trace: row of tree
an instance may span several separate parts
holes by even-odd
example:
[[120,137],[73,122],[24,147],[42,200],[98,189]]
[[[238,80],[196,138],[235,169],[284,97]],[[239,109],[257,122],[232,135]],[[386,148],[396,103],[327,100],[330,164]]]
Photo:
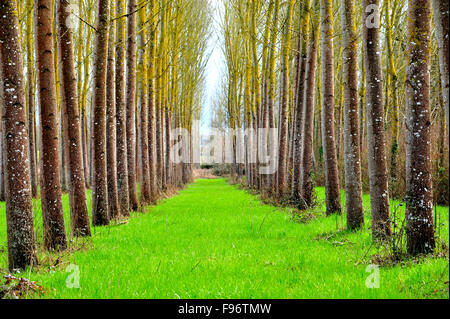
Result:
[[191,164],[172,164],[169,157],[171,144],[179,137],[171,136],[171,129],[179,126],[191,132],[193,119],[199,117],[209,22],[208,1],[166,0],[151,0],[139,2],[135,0],[81,0],[76,7],[67,0],[1,0],[0,5],[1,145],[1,166],[0,195],[6,200],[9,269],[22,269],[36,261],[36,236],[34,226],[32,198],[40,196],[42,205],[44,247],[52,251],[67,248],[67,242],[61,195],[64,190],[69,191],[71,228],[73,236],[89,236],[91,232],[86,190],[92,186],[92,226],[108,225],[112,219],[124,217],[146,205],[153,204],[168,192],[189,182],[192,178]]
[[297,0],[243,1],[232,0],[223,2],[222,28],[224,55],[227,67],[225,80],[213,124],[220,127],[271,128],[278,128],[278,140],[266,135],[262,140],[247,138],[247,145],[268,142],[268,151],[277,150],[277,172],[269,175],[261,174],[259,168],[265,164],[250,160],[251,151],[247,151],[244,165],[238,164],[238,147],[233,147],[234,157],[231,175],[240,181],[243,176],[248,185],[273,198],[293,203],[300,208],[308,208],[314,205],[314,186],[325,185],[327,215],[341,213],[340,188],[345,187],[347,224],[349,229],[360,229],[365,222],[362,195],[366,179],[371,200],[371,219],[373,238],[382,240],[391,237],[390,192],[396,196],[403,195],[406,201],[407,237],[407,250],[412,254],[432,252],[435,245],[433,218],[433,171],[432,158],[437,157],[441,164],[433,170],[446,177],[447,183],[434,185],[448,203],[448,164],[447,134],[449,91],[448,77],[449,3],[445,0],[420,0],[353,0]]

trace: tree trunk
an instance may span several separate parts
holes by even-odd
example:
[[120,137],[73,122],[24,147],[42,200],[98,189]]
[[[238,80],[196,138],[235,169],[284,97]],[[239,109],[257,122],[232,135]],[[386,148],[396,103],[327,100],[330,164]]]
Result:
[[289,57],[291,28],[293,12],[294,1],[290,0],[287,13],[282,52],[281,60],[281,78],[282,84],[281,99],[279,125],[280,135],[279,139],[278,154],[278,196],[281,197],[285,194],[287,186],[287,178],[286,174],[287,162],[288,114],[289,94]]
[[58,39],[60,54],[60,60],[62,80],[62,100],[64,124],[64,137],[68,152],[67,156],[68,160],[69,193],[72,231],[74,236],[86,236],[90,235],[90,226],[88,210],[86,200],[86,194],[82,153],[80,114],[78,103],[77,81],[75,72],[72,28],[67,22],[70,17],[70,5],[68,0],[62,0],[58,2]]
[[[314,186],[312,178],[312,147],[314,123],[314,109],[316,85],[316,75],[317,53],[319,17],[317,16],[320,12],[316,12],[313,19],[310,39],[309,41],[308,48],[306,72],[304,102],[302,143],[302,155],[301,186],[302,198],[306,207],[311,207],[313,203],[313,194]],[[315,4],[319,4],[319,0],[315,0]]]
[[448,0],[432,0],[433,6],[433,15],[434,19],[435,31],[438,47],[439,53],[439,62],[441,77],[441,82],[444,105],[446,108],[446,120],[449,124],[449,75],[450,70],[449,63],[449,49],[450,51],[449,42],[449,15],[450,9]]
[[[398,154],[399,122],[399,109],[397,93],[397,73],[394,62],[393,41],[392,36],[393,38],[392,30],[393,22],[391,16],[392,16],[390,4],[390,0],[386,0],[386,12],[385,16],[386,32],[386,44],[389,64],[388,65],[388,73],[389,73],[387,78],[391,88],[392,113],[391,136],[391,150],[390,173],[391,180],[395,180],[397,176],[397,160]],[[386,96],[386,100],[388,100],[388,96]]]
[[430,73],[429,75],[431,24],[429,18],[431,14],[431,5],[430,0],[409,0],[408,5],[408,55],[409,59],[406,78],[407,92],[406,131],[406,219],[407,249],[410,254],[428,253],[433,251],[435,244],[433,222],[433,201],[431,167],[431,148],[430,83]]
[[91,187],[90,182],[90,167],[89,156],[88,139],[87,135],[88,137],[87,131],[88,133],[87,117],[85,108],[81,107],[81,132],[82,136],[83,162],[84,170],[85,184],[87,189]]
[[94,148],[93,153],[94,175],[93,204],[92,214],[93,224],[94,226],[108,225],[110,221],[108,210],[107,169],[107,160],[106,155],[107,151],[106,128],[106,109],[107,105],[106,96],[108,41],[109,5],[109,0],[99,0],[98,5],[98,10],[94,64],[93,120],[93,136]]
[[341,13],[343,36],[343,74],[344,118],[344,149],[345,156],[344,160],[345,172],[346,201],[347,219],[347,225],[349,229],[357,229],[363,226],[364,220],[364,215],[362,201],[361,168],[360,158],[359,135],[359,121],[358,98],[357,75],[357,37],[355,23],[354,4],[354,0],[343,0],[341,7]]
[[35,81],[34,60],[33,29],[33,0],[27,0],[27,30],[26,34],[27,52],[27,86],[28,92],[27,96],[28,116],[28,134],[29,142],[30,164],[32,195],[34,198],[38,196],[37,164],[36,149],[36,140],[35,107]]
[[[280,0],[275,0],[273,20],[271,28],[271,37],[269,47],[269,84],[267,105],[268,111],[268,124],[270,130],[275,131],[275,118],[274,105],[276,86],[275,65],[276,59],[275,48],[275,44],[277,41],[278,28],[279,12]],[[274,154],[277,149],[277,139],[275,134],[269,132],[269,146],[268,146],[270,153],[271,158],[278,162],[278,154]],[[270,194],[275,194],[276,188],[276,173],[272,173],[268,178],[268,190]],[[275,163],[278,167],[279,164]]]
[[23,73],[22,56],[18,24],[17,9],[14,1],[3,1],[0,7],[0,76],[2,87],[0,87],[0,99],[2,103],[0,114],[2,121],[1,139],[3,147],[0,151],[3,155],[6,184],[6,211],[8,254],[9,269],[12,273],[16,269],[23,269],[37,261],[34,232],[34,223],[29,158],[25,88],[25,81]]
[[378,23],[380,18],[378,11],[379,5],[379,0],[363,0],[363,9],[373,5],[376,8],[374,12],[363,10],[363,41],[366,76],[366,111],[368,154],[369,175],[371,206],[372,230],[373,239],[384,239],[390,236],[391,232],[388,182],[384,135],[384,115],[383,92],[381,65],[381,58],[379,40],[379,28],[369,26],[366,20],[371,14]]
[[[117,132],[116,128],[117,124],[116,111],[115,64],[115,21],[111,21],[110,23],[108,51],[107,73],[106,104],[106,114],[107,122],[106,126],[107,144],[107,183],[108,193],[109,215],[111,219],[117,219],[121,216],[119,201],[117,181],[117,152],[116,148],[117,142]],[[112,1],[111,6],[111,12],[114,12],[114,4]]]
[[305,85],[307,58],[307,46],[309,42],[310,6],[310,1],[306,0],[303,5],[300,19],[302,20],[300,37],[302,37],[301,46],[301,55],[300,68],[297,87],[296,95],[294,133],[293,140],[294,138],[294,158],[293,169],[292,192],[293,199],[296,201],[300,201],[302,197],[301,177],[302,165],[302,141],[303,135],[302,133],[303,125]]
[[[116,74],[115,78],[116,88],[116,105],[117,127],[117,177],[120,211],[123,216],[129,216],[130,209],[129,196],[128,173],[127,139],[125,93],[125,40],[126,36],[125,23],[125,18],[118,18],[117,23],[117,35],[116,58]],[[125,0],[117,0],[116,7],[117,17],[122,17],[125,13]]]
[[136,18],[137,0],[129,0],[128,5],[127,28],[128,28],[127,37],[127,63],[126,61],[127,73],[126,109],[127,151],[129,198],[130,209],[137,212],[138,206],[138,200],[136,190],[136,126],[135,121],[136,95]]
[[[149,167],[150,189],[150,203],[152,204],[156,202],[158,196],[156,166],[156,121],[155,84],[155,64],[156,60],[155,58],[156,40],[157,40],[155,19],[153,17],[149,25],[150,33],[149,64],[148,69],[148,110],[149,114],[148,121],[148,132],[149,154]],[[151,0],[151,14],[155,14],[156,9],[155,6],[155,0]]]
[[61,186],[59,156],[58,125],[58,116],[56,90],[52,22],[52,0],[38,0],[34,7],[37,12],[36,24],[37,44],[36,42],[39,91],[40,118],[41,136],[41,159],[42,167],[41,186],[44,238],[44,246],[48,249],[65,249],[67,245],[61,197]]
[[332,0],[322,0],[321,11],[322,18],[321,39],[322,44],[321,49],[322,93],[321,119],[322,129],[322,140],[324,161],[325,177],[326,209],[327,216],[336,213],[341,214],[340,191],[335,138],[334,115],[334,72],[333,49],[333,21]]
[[139,88],[140,110],[140,125],[141,163],[141,205],[150,204],[151,194],[150,176],[149,165],[149,139],[148,124],[149,116],[148,105],[147,68],[146,44],[148,40],[147,35],[145,21],[146,23],[146,8],[144,7],[139,10],[140,47],[139,50]]

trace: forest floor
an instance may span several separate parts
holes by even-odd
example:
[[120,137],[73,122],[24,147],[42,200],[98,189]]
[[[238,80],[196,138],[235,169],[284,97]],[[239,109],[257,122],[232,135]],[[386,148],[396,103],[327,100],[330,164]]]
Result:
[[[69,253],[51,254],[40,251],[40,266],[14,276],[29,278],[44,287],[45,294],[35,293],[24,296],[31,298],[297,298],[449,298],[449,266],[448,253],[425,258],[407,259],[395,264],[388,263],[378,269],[370,266],[372,260],[384,261],[385,249],[373,247],[370,230],[370,203],[368,194],[364,196],[366,223],[360,232],[345,231],[345,216],[324,217],[324,188],[317,188],[317,207],[306,215],[293,214],[291,209],[275,207],[261,203],[258,197],[227,183],[224,179],[199,179],[175,196],[147,209],[146,213],[133,213],[129,220],[107,227],[94,227],[92,239],[71,241]],[[7,268],[5,205],[0,202],[0,270]],[[441,219],[440,235],[448,248],[449,234],[449,207],[438,207],[437,212]],[[40,214],[40,203],[36,200],[35,205],[38,242],[42,242],[42,220]],[[64,195],[64,204],[67,230],[69,230],[68,197]],[[392,201],[392,210],[401,215],[404,210],[397,201]],[[379,273],[379,289],[375,278]],[[342,193],[343,203],[346,196]]]

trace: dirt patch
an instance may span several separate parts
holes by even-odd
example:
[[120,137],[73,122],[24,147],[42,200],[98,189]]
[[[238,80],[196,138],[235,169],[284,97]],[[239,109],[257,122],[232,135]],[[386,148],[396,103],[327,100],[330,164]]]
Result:
[[214,175],[213,175],[210,169],[194,169],[193,171],[193,175],[194,179],[216,179],[219,177]]

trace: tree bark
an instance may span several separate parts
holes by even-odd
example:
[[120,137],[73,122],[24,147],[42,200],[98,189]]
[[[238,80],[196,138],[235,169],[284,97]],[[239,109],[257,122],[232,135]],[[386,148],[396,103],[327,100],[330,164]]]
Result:
[[136,18],[137,0],[129,0],[128,5],[127,27],[128,31],[127,36],[127,49],[126,72],[127,76],[126,107],[126,120],[127,142],[127,153],[128,175],[129,199],[130,209],[134,211],[138,210],[138,200],[136,190],[136,127],[135,123],[136,93]]
[[294,133],[293,139],[294,141],[294,158],[293,169],[292,192],[293,199],[299,202],[302,198],[301,176],[302,166],[302,150],[303,126],[305,85],[307,58],[307,46],[309,43],[310,7],[310,1],[306,0],[303,5],[300,19],[302,20],[300,37],[302,37],[301,46],[300,68],[296,94]]
[[98,5],[98,10],[94,64],[93,120],[93,128],[94,148],[93,153],[94,175],[93,206],[92,214],[93,224],[94,226],[108,225],[110,221],[108,210],[107,169],[107,160],[106,155],[107,151],[106,130],[106,106],[107,108],[106,96],[108,36],[109,10],[109,0],[99,0]]
[[283,43],[283,50],[281,58],[281,79],[282,83],[281,100],[280,111],[279,128],[280,132],[278,152],[278,196],[281,197],[285,194],[287,186],[287,178],[286,174],[287,164],[287,149],[288,127],[288,115],[289,93],[289,57],[291,28],[293,11],[294,1],[290,0],[287,13],[284,38]]
[[322,20],[321,36],[321,50],[322,92],[321,120],[322,128],[322,140],[324,161],[325,177],[326,209],[327,216],[336,213],[341,214],[340,191],[335,138],[334,115],[334,73],[333,50],[333,21],[332,0],[322,0],[321,9]]
[[[269,84],[267,105],[268,113],[268,124],[270,130],[275,131],[275,118],[274,105],[276,85],[275,66],[276,59],[275,48],[276,40],[277,42],[278,28],[279,12],[280,0],[275,0],[273,20],[271,28],[271,32],[269,48]],[[269,151],[272,158],[278,161],[278,154],[273,154],[278,149],[277,143],[277,139],[273,133],[271,135],[269,132]],[[276,173],[272,173],[268,178],[269,183],[268,190],[270,194],[276,194]],[[278,166],[277,161],[276,165]]]
[[[149,64],[148,69],[148,108],[149,112],[148,123],[148,132],[149,154],[149,167],[150,189],[150,203],[155,203],[158,196],[157,182],[156,165],[156,121],[155,84],[155,63],[156,61],[155,56],[156,42],[157,38],[156,33],[156,24],[154,19],[152,18],[149,26],[150,32]],[[151,15],[156,11],[155,6],[155,0],[151,0]]]
[[349,229],[356,229],[361,228],[364,222],[364,215],[362,201],[361,168],[360,158],[359,135],[359,121],[358,98],[357,73],[357,37],[355,23],[354,4],[354,0],[343,0],[341,7],[341,14],[343,37],[343,74],[344,118],[344,149],[345,156],[344,160],[345,172],[346,201],[347,219],[347,225]]
[[[129,196],[128,173],[127,139],[125,94],[125,40],[126,36],[125,23],[125,18],[118,18],[117,23],[117,35],[116,58],[116,74],[115,78],[116,88],[116,99],[117,133],[117,174],[118,188],[120,211],[123,216],[129,216],[130,209]],[[118,17],[122,17],[125,13],[125,0],[117,0],[116,11]]]
[[139,49],[139,90],[140,112],[140,133],[141,155],[141,205],[149,204],[151,200],[151,192],[149,164],[149,125],[148,127],[149,115],[148,104],[147,69],[146,44],[148,40],[147,35],[145,21],[146,23],[146,7],[139,9],[140,48]]
[[364,60],[366,75],[366,112],[369,174],[370,193],[371,203],[372,233],[374,239],[385,239],[390,236],[391,232],[388,181],[385,149],[384,132],[384,112],[382,76],[381,67],[381,57],[379,41],[379,28],[369,26],[366,21],[371,14],[376,21],[379,21],[379,0],[363,0],[363,8],[367,8],[372,5],[376,8],[375,11],[363,9],[363,36]]
[[[116,114],[115,62],[115,22],[111,20],[110,25],[109,36],[107,69],[106,108],[107,108],[106,112],[107,122],[106,126],[107,144],[107,183],[108,193],[109,215],[111,219],[116,219],[120,217],[120,210],[117,181],[117,153],[116,149],[117,141],[117,134],[116,125],[117,121]],[[111,6],[111,12],[113,12],[114,4],[112,1]]]
[[33,26],[33,0],[27,0],[27,29],[26,33],[27,53],[27,88],[28,92],[27,96],[28,118],[28,133],[29,143],[30,163],[31,185],[33,198],[38,196],[37,162],[36,151],[36,135],[35,112],[35,76],[34,65]]
[[[301,157],[302,155],[301,186],[302,198],[306,207],[311,207],[313,203],[313,192],[314,186],[312,178],[312,147],[314,123],[314,109],[316,85],[316,72],[317,52],[318,32],[317,28],[318,24],[318,17],[313,17],[313,26],[308,47],[305,85],[303,122],[302,147]],[[317,11],[316,15],[320,13]],[[320,0],[314,0],[317,2]]]
[[0,99],[2,106],[0,110],[2,133],[0,137],[3,147],[0,151],[3,155],[6,184],[6,210],[8,259],[9,269],[12,273],[16,269],[23,269],[37,261],[34,232],[34,224],[29,156],[25,90],[25,81],[23,73],[22,57],[17,12],[15,1],[3,1],[0,6]]
[[67,22],[70,17],[70,5],[68,0],[60,0],[58,3],[58,44],[59,42],[61,72],[63,116],[65,123],[64,137],[68,152],[69,192],[72,232],[74,236],[86,236],[90,235],[90,226],[88,210],[86,200],[86,194],[82,153],[80,114],[78,103],[77,79],[75,74],[73,42],[72,28]]
[[406,130],[406,218],[407,250],[412,255],[432,252],[435,246],[433,219],[433,201],[431,167],[431,148],[430,83],[430,73],[429,75],[431,24],[429,18],[431,14],[431,5],[430,0],[409,0],[408,5],[408,37],[407,56],[409,57],[406,77],[407,93]]
[[449,124],[449,75],[450,70],[449,63],[449,52],[450,48],[449,43],[449,15],[450,9],[448,0],[432,0],[433,8],[433,13],[435,29],[435,33],[438,46],[439,56],[439,64],[440,68],[442,92],[444,104],[446,108],[446,120]]
[[54,58],[54,49],[52,25],[52,0],[38,0],[35,6],[37,13],[36,23],[37,44],[36,42],[39,91],[40,119],[41,135],[41,161],[42,165],[41,190],[44,236],[44,246],[48,249],[65,249],[67,245],[61,197],[61,186],[59,156],[58,125],[58,116],[56,90]]

